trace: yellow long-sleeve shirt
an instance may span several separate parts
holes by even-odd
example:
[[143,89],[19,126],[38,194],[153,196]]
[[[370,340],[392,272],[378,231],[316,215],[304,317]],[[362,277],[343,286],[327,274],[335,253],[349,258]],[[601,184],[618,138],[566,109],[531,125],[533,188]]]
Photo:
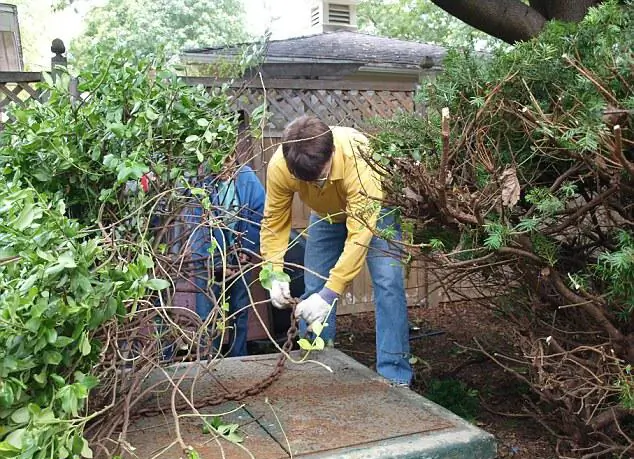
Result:
[[262,256],[264,260],[272,262],[276,270],[282,270],[284,256],[288,247],[291,225],[291,210],[294,193],[298,193],[302,201],[318,215],[334,222],[346,222],[347,237],[342,254],[331,272],[325,286],[336,293],[341,294],[362,268],[380,209],[380,201],[383,195],[379,176],[367,163],[361,155],[361,151],[367,151],[368,139],[355,129],[342,127],[331,127],[335,145],[330,172],[325,184],[321,187],[314,183],[301,181],[292,176],[288,169],[280,146],[271,158],[267,170],[265,207],[260,236]]

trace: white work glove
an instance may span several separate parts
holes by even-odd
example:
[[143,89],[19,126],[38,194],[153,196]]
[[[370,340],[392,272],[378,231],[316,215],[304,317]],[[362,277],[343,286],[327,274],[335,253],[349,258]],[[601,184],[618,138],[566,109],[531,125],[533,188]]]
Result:
[[318,293],[314,293],[297,305],[295,312],[296,317],[304,319],[310,328],[311,324],[316,321],[323,323],[330,311],[331,305],[322,298]]
[[282,309],[291,308],[293,299],[291,296],[289,283],[276,280],[272,280],[271,289],[269,290],[272,304],[278,309]]

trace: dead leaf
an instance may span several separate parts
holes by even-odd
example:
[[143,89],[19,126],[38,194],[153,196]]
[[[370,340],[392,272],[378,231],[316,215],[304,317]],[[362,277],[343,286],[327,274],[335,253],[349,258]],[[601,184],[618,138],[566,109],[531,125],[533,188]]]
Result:
[[417,202],[422,202],[423,200],[422,196],[419,194],[415,192],[410,188],[406,186],[403,190],[404,194],[407,199],[411,199]]
[[520,185],[517,177],[515,167],[507,167],[501,175],[502,188],[501,190],[503,207],[512,207],[519,201],[520,195]]

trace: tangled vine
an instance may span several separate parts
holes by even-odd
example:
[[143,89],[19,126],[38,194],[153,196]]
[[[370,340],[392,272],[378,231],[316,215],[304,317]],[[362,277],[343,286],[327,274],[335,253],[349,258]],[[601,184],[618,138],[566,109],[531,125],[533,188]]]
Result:
[[406,247],[413,260],[425,262],[438,289],[486,304],[508,318],[508,331],[515,349],[510,353],[478,343],[472,348],[487,355],[531,389],[534,396],[527,399],[528,412],[557,438],[561,457],[629,457],[634,449],[634,377],[630,371],[634,356],[634,331],[631,318],[634,311],[634,145],[633,130],[634,70],[632,6],[608,2],[591,11],[580,25],[551,24],[539,38],[487,59],[468,53],[450,52],[443,73],[420,93],[427,106],[427,116],[407,116],[380,123],[373,139],[373,166],[385,176],[390,203],[401,208],[405,217],[414,222],[415,242]]

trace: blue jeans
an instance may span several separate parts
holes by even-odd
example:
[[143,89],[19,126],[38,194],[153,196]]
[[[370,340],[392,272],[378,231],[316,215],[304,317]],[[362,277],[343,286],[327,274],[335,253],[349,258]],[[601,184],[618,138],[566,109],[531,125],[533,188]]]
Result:
[[[380,375],[395,383],[412,383],[412,369],[410,365],[409,330],[404,280],[404,273],[402,261],[388,254],[396,249],[390,246],[387,240],[374,236],[371,241],[366,261],[371,275],[375,303],[377,371]],[[304,276],[305,286],[304,298],[321,290],[326,281],[312,273],[313,271],[326,279],[342,253],[347,235],[346,223],[330,223],[326,220],[321,220],[317,215],[311,214],[309,225],[304,262],[306,269]],[[401,231],[393,212],[383,209],[377,225],[377,229],[393,228],[392,237],[398,240],[401,236]],[[327,320],[328,326],[320,333],[324,341],[334,343],[336,328],[336,311],[334,307]],[[300,323],[300,333],[306,335],[306,325],[302,319]]]
[[[230,334],[230,339],[231,349],[228,355],[231,357],[247,355],[248,313],[248,308],[250,304],[249,293],[249,284],[252,276],[250,272],[242,274],[239,278],[226,283],[229,308],[229,314],[232,315],[232,328]],[[208,318],[212,311],[214,306],[207,296],[201,293],[196,293],[196,311],[203,321]],[[198,287],[202,289],[206,288],[206,279],[196,278],[195,282]],[[214,285],[212,290],[217,300],[221,294],[219,286]],[[220,338],[217,338],[214,342],[214,347],[217,349],[221,347]]]

